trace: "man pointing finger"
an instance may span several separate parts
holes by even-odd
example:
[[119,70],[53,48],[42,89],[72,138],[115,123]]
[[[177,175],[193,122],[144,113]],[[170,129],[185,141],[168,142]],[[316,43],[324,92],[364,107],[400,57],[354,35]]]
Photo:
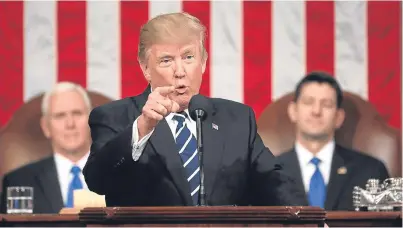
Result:
[[149,85],[142,94],[112,102],[94,109],[91,113],[89,121],[93,143],[90,154],[84,173],[89,189],[99,194],[106,195],[106,206],[194,206],[199,204],[200,184],[200,163],[204,164],[204,169],[206,200],[208,205],[307,205],[305,193],[296,188],[294,180],[285,175],[273,154],[266,148],[257,132],[255,116],[251,108],[243,104],[219,98],[206,98],[210,110],[206,111],[207,115],[203,122],[203,146],[204,150],[203,161],[198,160],[196,124],[190,117],[188,109],[190,99],[199,92],[206,65],[207,55],[205,47],[205,27],[197,18],[185,13],[172,13],[160,15],[152,19],[143,26],[140,32],[138,60],[143,73]]

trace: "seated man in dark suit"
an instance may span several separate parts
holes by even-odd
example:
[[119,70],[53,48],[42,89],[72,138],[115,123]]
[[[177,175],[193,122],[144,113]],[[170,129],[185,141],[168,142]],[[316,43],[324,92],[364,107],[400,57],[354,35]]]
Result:
[[[188,105],[193,95],[198,95],[206,65],[207,53],[204,46],[205,28],[198,19],[185,13],[173,13],[158,16],[143,26],[141,31],[138,57],[141,68],[149,85],[142,94],[112,102],[92,110],[89,121],[93,143],[88,161],[84,169],[84,175],[90,190],[105,196],[107,206],[191,206],[199,204],[200,182],[200,164],[196,140],[196,123],[189,115]],[[203,122],[204,164],[206,199],[208,205],[306,205],[306,200],[303,192],[298,192],[293,181],[285,175],[271,152],[266,148],[257,132],[255,116],[251,108],[243,104],[223,99],[213,98],[204,98],[208,106],[207,117]]]
[[331,76],[325,73],[319,72],[312,72],[302,79],[298,84],[296,89],[294,101],[290,103],[288,110],[290,119],[295,123],[296,129],[296,138],[295,147],[290,151],[282,154],[278,157],[280,161],[297,181],[300,188],[305,191],[310,205],[315,206],[319,206],[328,210],[353,210],[352,194],[354,186],[359,186],[364,187],[368,179],[373,178],[379,179],[382,181],[388,177],[388,173],[383,163],[377,159],[356,151],[345,148],[335,143],[334,138],[336,129],[342,125],[345,115],[341,107],[343,96],[342,91],[336,80]]
[[88,124],[88,118],[91,107],[90,100],[86,92],[81,86],[72,83],[64,82],[58,84],[50,91],[45,94],[42,101],[42,111],[41,126],[45,136],[50,140],[53,151],[53,155],[39,161],[21,167],[5,175],[3,179],[1,203],[1,213],[7,213],[7,187],[20,186],[31,186],[34,190],[33,213],[58,213],[64,207],[73,207],[73,191],[76,189],[86,189],[87,187],[81,172],[87,160],[91,143],[90,134]]

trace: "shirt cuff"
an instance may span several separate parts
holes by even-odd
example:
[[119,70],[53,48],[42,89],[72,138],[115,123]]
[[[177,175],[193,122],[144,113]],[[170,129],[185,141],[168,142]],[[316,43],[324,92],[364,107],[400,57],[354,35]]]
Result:
[[134,161],[138,161],[146,145],[154,130],[154,129],[148,134],[141,139],[139,141],[138,124],[137,126],[138,117],[134,122],[132,128],[132,157]]

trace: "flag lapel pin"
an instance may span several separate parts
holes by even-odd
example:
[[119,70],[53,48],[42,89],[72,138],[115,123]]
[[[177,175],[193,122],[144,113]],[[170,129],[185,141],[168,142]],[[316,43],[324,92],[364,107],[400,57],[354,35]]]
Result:
[[218,130],[218,125],[217,125],[213,123],[212,124],[212,128],[216,130]]

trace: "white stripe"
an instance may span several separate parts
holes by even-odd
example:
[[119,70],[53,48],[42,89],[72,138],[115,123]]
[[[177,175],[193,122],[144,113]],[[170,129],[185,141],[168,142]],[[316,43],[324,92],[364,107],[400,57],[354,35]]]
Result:
[[183,166],[185,167],[190,163],[197,153],[197,149],[196,149],[190,158],[185,162]]
[[49,90],[57,80],[56,70],[57,68],[57,40],[56,33],[57,35],[56,5],[55,1],[24,1],[24,70],[24,95],[24,101],[28,100],[39,93]]
[[184,124],[175,135],[175,140],[184,128],[185,128],[186,124]]
[[[403,35],[401,35],[401,54],[400,52],[401,60],[402,62],[400,67],[401,73],[402,74],[401,77],[400,81],[401,81],[400,93],[402,93],[403,83],[403,79],[402,81],[403,75]],[[403,30],[403,2],[401,2],[400,7],[402,12],[401,13],[401,34]],[[401,122],[403,125],[403,101],[402,97],[400,97],[401,101],[401,111],[400,109]],[[401,134],[402,142],[403,140],[403,134]],[[402,132],[402,129],[400,129],[400,132]]]
[[211,30],[210,34],[211,48],[211,52],[209,55],[211,66],[210,65],[211,72],[210,76],[211,84],[211,97],[217,97],[224,98],[240,102],[243,102],[243,14],[242,1],[237,1],[211,1]]
[[367,5],[366,1],[345,1],[341,2],[337,1],[335,3],[335,75],[343,90],[345,90],[356,93],[365,99],[368,98],[368,76],[367,67],[368,63],[367,52]]
[[200,185],[198,185],[198,186],[191,194],[192,197],[196,192],[198,192],[200,188]]
[[306,21],[305,10],[305,1],[294,1],[290,2],[286,1],[275,1],[273,4],[273,11],[272,51],[272,96],[274,100],[288,93],[293,91],[295,86],[304,75],[306,72],[306,32],[305,25]]
[[121,92],[120,59],[119,55],[120,51],[120,5],[118,1],[87,1],[87,59],[88,63],[87,82],[87,88],[90,90],[99,92],[113,99],[119,99]]
[[149,17],[151,18],[161,14],[167,13],[180,12],[182,11],[182,1],[180,0],[171,0],[167,1],[155,0],[150,0],[149,3]]
[[199,167],[193,172],[195,173],[191,173],[193,174],[189,177],[188,178],[187,180],[190,181],[197,173],[198,172],[200,171],[200,167]]
[[179,152],[180,155],[184,150],[190,141],[192,137],[192,134],[190,134],[187,140],[183,146],[182,147],[180,151]]

